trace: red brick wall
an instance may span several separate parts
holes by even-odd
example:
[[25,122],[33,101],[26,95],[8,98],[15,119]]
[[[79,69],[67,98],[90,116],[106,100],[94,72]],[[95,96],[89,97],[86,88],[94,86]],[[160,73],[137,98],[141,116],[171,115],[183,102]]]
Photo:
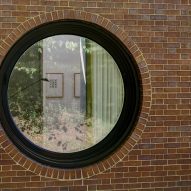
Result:
[[106,159],[98,163],[82,169],[66,170],[52,169],[38,164],[22,155],[11,143],[1,129],[0,134],[0,191],[10,190],[43,191],[59,191],[132,190],[154,190],[158,191],[162,190],[169,191],[191,190],[191,70],[191,0],[97,0],[69,1],[46,0],[0,0],[0,60],[2,60],[6,53],[16,40],[27,31],[36,26],[48,21],[69,18],[76,18],[95,22],[114,33],[117,37],[121,39],[131,52],[136,60],[141,72],[141,76],[143,84],[143,105],[138,122],[130,138],[114,153]]

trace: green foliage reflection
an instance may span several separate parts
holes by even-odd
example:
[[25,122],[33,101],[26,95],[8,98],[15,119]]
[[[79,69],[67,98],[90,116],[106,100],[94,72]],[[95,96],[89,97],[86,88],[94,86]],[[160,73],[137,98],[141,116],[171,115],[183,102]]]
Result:
[[42,130],[42,103],[41,88],[42,84],[41,80],[41,71],[42,63],[41,65],[42,55],[42,51],[41,40],[32,46],[20,57],[15,66],[10,78],[9,85],[8,95],[10,111],[16,123],[19,127],[21,131],[26,132],[24,131],[31,132],[40,133]]

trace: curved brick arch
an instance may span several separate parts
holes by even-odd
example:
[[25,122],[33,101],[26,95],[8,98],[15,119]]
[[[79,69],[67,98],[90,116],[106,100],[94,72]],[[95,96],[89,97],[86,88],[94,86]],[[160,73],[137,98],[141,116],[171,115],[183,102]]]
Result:
[[142,82],[143,90],[143,98],[142,107],[140,112],[139,119],[132,133],[122,145],[112,154],[98,163],[83,168],[68,170],[55,168],[44,166],[30,159],[26,156],[21,153],[11,142],[6,135],[2,129],[0,132],[0,143],[6,153],[8,153],[13,160],[27,170],[39,175],[51,178],[60,179],[78,179],[87,178],[101,173],[111,168],[125,157],[133,148],[136,144],[140,138],[143,132],[146,125],[150,110],[151,104],[151,87],[150,76],[146,61],[145,60],[143,55],[135,43],[129,38],[127,33],[115,25],[109,20],[98,15],[82,11],[66,10],[61,11],[57,11],[40,15],[37,16],[26,21],[20,25],[9,34],[7,38],[1,43],[0,48],[0,61],[2,61],[8,51],[19,38],[27,32],[35,27],[47,22],[59,20],[70,19],[75,19],[87,21],[98,24],[103,27],[107,30],[111,32],[121,40],[129,50],[133,56],[137,63],[138,69],[139,67]]

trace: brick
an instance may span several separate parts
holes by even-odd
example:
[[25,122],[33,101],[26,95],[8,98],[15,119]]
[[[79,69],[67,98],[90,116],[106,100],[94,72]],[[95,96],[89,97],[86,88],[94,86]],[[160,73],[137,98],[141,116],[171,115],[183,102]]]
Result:
[[[61,170],[56,168],[52,170],[33,161],[25,160],[25,156],[17,155],[18,151],[14,150],[13,146],[8,144],[7,137],[0,137],[1,146],[0,153],[0,186],[2,191],[14,190],[25,191],[46,191],[105,190],[151,190],[178,191],[190,190],[190,162],[191,113],[190,88],[191,72],[190,62],[191,58],[190,53],[191,44],[190,27],[190,0],[150,0],[134,1],[116,0],[110,1],[82,0],[78,1],[36,0],[2,0],[0,3],[0,61],[3,61],[3,57],[16,40],[27,31],[42,23],[54,20],[66,18],[75,18],[94,22],[106,28],[123,41],[124,45],[127,46],[138,65],[143,87],[143,97],[142,106],[139,117],[137,120],[137,125],[118,151],[113,153],[102,161],[90,166],[82,168],[70,170]],[[18,160],[20,165],[16,165],[14,161]],[[49,180],[47,176],[54,178]],[[9,159],[14,156],[14,160]]]
[[30,181],[30,177],[12,177],[12,182],[29,182]]
[[26,182],[25,185],[26,183],[26,187],[30,188],[37,187],[42,188],[40,187],[45,187],[45,183],[43,182]]

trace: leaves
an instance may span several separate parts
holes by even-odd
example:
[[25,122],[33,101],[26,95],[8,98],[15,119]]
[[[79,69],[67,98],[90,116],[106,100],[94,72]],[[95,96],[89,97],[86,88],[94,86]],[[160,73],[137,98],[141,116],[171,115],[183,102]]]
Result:
[[72,51],[76,50],[77,46],[78,48],[78,43],[71,41],[66,41],[65,46],[66,48]]

